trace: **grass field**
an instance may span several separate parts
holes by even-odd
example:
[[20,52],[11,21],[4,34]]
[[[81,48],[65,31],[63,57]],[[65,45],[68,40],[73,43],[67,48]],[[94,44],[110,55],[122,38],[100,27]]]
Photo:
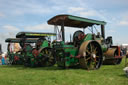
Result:
[[101,69],[89,71],[81,69],[62,69],[55,66],[53,67],[48,67],[42,68],[44,67],[36,68],[30,68],[22,66],[0,66],[0,85],[128,85],[128,77],[127,79],[122,69],[124,68],[124,62],[123,62],[119,65],[114,66],[112,65],[105,65],[100,68]]

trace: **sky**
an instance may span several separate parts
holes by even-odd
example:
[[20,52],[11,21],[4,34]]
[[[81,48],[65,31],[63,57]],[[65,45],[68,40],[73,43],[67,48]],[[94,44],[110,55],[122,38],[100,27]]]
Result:
[[[16,34],[17,33],[21,31],[40,32],[53,32],[54,30],[54,26],[51,26],[47,24],[47,21],[51,18],[56,15],[63,14],[67,14],[89,18],[103,21],[107,22],[105,29],[106,37],[108,36],[112,36],[114,44],[127,44],[128,42],[127,35],[128,37],[128,0],[0,0],[0,42],[2,45],[3,52],[4,51],[6,51],[7,45],[7,43],[5,43],[5,39],[8,38],[14,38]],[[67,29],[66,30],[66,36],[68,40],[70,34],[79,29],[73,29],[69,28]]]

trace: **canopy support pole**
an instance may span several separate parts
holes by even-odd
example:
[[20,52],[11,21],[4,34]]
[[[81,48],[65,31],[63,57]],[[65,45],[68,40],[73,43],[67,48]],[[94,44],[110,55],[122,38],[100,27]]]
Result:
[[101,25],[101,33],[103,38],[105,39],[105,32],[104,25]]
[[65,32],[64,27],[64,23],[63,21],[61,26],[62,36],[62,41],[66,42],[65,41]]

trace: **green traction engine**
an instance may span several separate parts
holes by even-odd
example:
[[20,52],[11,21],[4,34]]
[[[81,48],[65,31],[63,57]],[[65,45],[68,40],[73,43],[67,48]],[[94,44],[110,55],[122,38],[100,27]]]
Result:
[[[22,38],[24,41],[21,43],[23,47],[24,59],[24,65],[27,66],[33,67],[42,66],[53,66],[55,63],[55,58],[53,57],[52,50],[51,38],[53,35],[53,37],[57,35],[54,33],[47,33],[31,32],[19,32],[18,34],[17,32],[16,38]],[[29,38],[36,39],[37,39],[35,45],[33,46],[28,43],[23,42],[27,39]]]
[[[56,58],[57,65],[60,67],[66,68],[71,67],[78,66],[85,69],[99,69],[103,62],[103,64],[118,64],[120,63],[122,58],[120,55],[120,47],[116,46],[113,46],[112,41],[112,37],[110,36],[105,39],[105,32],[104,27],[106,23],[107,22],[101,21],[99,21],[85,18],[69,15],[58,15],[48,20],[48,24],[53,25],[55,26],[55,30],[59,39],[53,42],[53,47],[54,55]],[[70,35],[70,42],[65,42],[65,31],[64,27],[67,27],[66,29],[70,29],[68,27],[73,28],[77,28],[82,29],[75,32],[74,32],[72,40]],[[97,30],[95,26],[99,26],[101,29],[101,35],[99,31],[96,35],[94,32],[94,28],[97,31]],[[92,32],[90,33],[86,33],[85,35],[85,29],[88,29]],[[59,33],[58,30],[59,30],[58,26],[60,26],[61,27]],[[83,30],[83,31],[80,30],[84,29]]]
[[[22,58],[24,58],[23,47],[21,44],[23,40],[24,39],[18,38],[8,38],[4,41],[8,43],[7,49],[7,53],[9,58],[9,63],[12,65],[16,65],[19,64],[17,65],[22,64],[24,63],[24,59]],[[26,38],[25,43],[36,43],[37,39],[27,39]],[[14,50],[17,48],[18,48],[18,50]]]

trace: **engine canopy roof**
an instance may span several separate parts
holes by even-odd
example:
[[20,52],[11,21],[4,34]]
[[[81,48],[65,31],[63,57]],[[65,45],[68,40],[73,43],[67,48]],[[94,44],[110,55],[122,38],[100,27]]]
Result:
[[17,32],[16,38],[24,38],[22,37],[27,38],[39,38],[49,36],[56,36],[56,34],[54,33],[46,33],[34,32],[19,32],[18,34]]
[[49,20],[48,21],[47,23],[51,25],[57,25],[61,26],[63,22],[64,24],[64,26],[71,27],[84,28],[89,27],[87,26],[100,25],[105,25],[106,23],[107,22],[95,20],[81,17],[69,15],[58,15],[56,16],[55,16]]
[[8,38],[4,41],[6,42],[15,43],[19,43],[23,41],[26,43],[36,43],[38,39],[39,38],[33,38],[35,39],[31,38],[28,38],[24,40],[25,39],[19,38]]

